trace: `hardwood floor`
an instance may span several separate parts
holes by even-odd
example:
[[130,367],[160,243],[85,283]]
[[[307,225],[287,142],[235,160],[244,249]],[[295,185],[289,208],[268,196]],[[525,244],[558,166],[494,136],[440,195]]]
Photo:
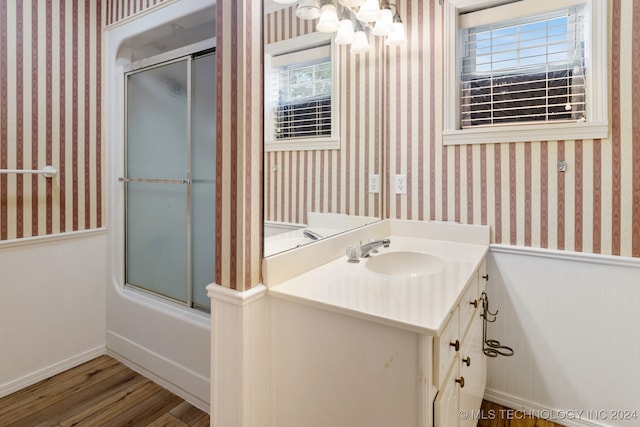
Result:
[[[207,427],[211,421],[209,415],[127,367],[109,356],[102,356],[0,399],[0,427],[14,426],[18,427],[45,426],[65,427],[78,426],[98,426]],[[522,413],[484,400],[477,427],[562,427],[550,421],[526,417]]]
[[551,421],[531,417],[522,411],[518,411],[487,401],[483,401],[478,424],[478,427],[563,427]]
[[200,427],[209,426],[209,415],[127,367],[109,356],[102,356],[88,362],[0,399],[0,426],[18,426],[22,427],[39,426],[57,426],[61,427],[78,426],[195,426]]

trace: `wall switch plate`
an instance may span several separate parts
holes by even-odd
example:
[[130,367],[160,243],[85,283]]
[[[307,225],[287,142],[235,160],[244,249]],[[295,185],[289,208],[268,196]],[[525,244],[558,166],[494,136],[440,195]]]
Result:
[[369,193],[380,193],[380,175],[378,174],[370,174],[369,177]]
[[396,174],[395,177],[395,193],[398,194],[406,194],[407,192],[407,182],[406,175],[402,174]]

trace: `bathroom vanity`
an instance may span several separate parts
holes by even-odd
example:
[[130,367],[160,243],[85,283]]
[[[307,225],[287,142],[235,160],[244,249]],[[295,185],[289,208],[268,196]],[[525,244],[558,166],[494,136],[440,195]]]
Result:
[[[482,349],[482,303],[480,298],[487,281],[485,258],[489,243],[489,227],[407,221],[386,220],[370,229],[368,238],[366,227],[353,237],[366,241],[372,238],[389,238],[390,246],[350,264],[346,255],[289,277],[279,276],[276,271],[286,265],[286,258],[275,260],[265,271],[269,287],[270,337],[270,425],[279,427],[316,426],[352,427],[427,426],[449,427],[477,425],[472,413],[479,411],[486,382],[486,361]],[[308,252],[291,254],[289,262],[308,258],[321,260],[326,251],[331,251],[348,241],[349,236],[341,235],[337,240],[317,243],[318,247],[301,248]]]

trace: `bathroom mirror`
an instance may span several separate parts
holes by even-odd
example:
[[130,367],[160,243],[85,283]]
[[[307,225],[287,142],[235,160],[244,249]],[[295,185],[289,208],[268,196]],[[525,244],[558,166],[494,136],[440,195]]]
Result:
[[264,255],[268,256],[380,220],[382,210],[382,128],[380,118],[384,113],[382,94],[382,76],[384,72],[382,57],[383,44],[372,39],[369,53],[350,53],[350,46],[338,45],[333,41],[335,33],[320,33],[316,31],[317,20],[302,20],[295,15],[297,4],[281,4],[265,0],[264,7],[265,92],[264,219]]

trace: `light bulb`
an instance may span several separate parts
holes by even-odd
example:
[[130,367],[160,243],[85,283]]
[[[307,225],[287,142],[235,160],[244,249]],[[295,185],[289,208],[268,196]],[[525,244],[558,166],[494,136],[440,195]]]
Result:
[[353,42],[351,46],[351,53],[356,54],[370,52],[371,48],[368,41],[366,33],[361,30],[355,33]]
[[404,25],[401,21],[397,21],[392,24],[392,29],[385,42],[386,45],[403,45],[407,43]]
[[353,23],[348,19],[344,19],[339,22],[339,28],[335,40],[336,44],[341,44],[343,45],[352,43],[354,39],[354,32]]
[[296,10],[296,16],[301,19],[305,19],[309,20],[318,18],[320,15],[320,9],[318,0],[301,0]]
[[387,8],[381,10],[378,18],[372,31],[373,35],[385,36],[390,34],[392,30],[393,18],[393,14],[391,10]]
[[322,6],[320,18],[316,27],[316,30],[320,32],[328,33],[337,31],[339,28],[339,21],[337,15],[336,7],[332,4],[327,4]]
[[364,4],[361,5],[359,9],[357,14],[357,18],[361,21],[366,22],[372,22],[376,21],[379,15],[380,11],[378,0],[365,0]]

